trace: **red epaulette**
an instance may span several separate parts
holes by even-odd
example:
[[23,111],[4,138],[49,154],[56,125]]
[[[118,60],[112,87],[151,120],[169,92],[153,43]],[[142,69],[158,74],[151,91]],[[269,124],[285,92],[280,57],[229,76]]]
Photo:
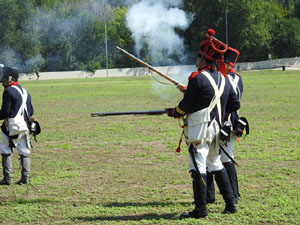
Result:
[[190,80],[197,76],[200,72],[201,72],[203,71],[199,71],[195,72],[192,72],[188,79]]
[[233,73],[239,76],[240,77],[242,76],[237,73],[236,72],[233,68],[230,72],[231,73]]
[[207,64],[205,64],[199,68],[197,72],[192,72],[192,73],[189,77],[188,79],[190,80],[194,78],[200,73],[211,68],[211,65]]
[[228,74],[226,74],[220,73],[227,78],[228,79],[229,79]]

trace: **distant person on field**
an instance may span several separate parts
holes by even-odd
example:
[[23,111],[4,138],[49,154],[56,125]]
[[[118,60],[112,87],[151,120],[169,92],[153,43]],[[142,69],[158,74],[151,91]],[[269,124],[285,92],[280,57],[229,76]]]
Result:
[[[2,165],[4,178],[0,181],[0,185],[12,185],[12,164],[11,155],[15,149],[20,157],[21,169],[21,179],[16,183],[21,184],[25,184],[29,182],[30,164],[30,152],[31,146],[29,136],[29,130],[27,127],[34,111],[31,101],[31,97],[23,87],[18,83],[19,73],[16,69],[8,67],[0,67],[0,80],[4,88],[2,100],[2,106],[0,112],[0,120],[4,120],[4,121],[1,127],[1,133],[2,139],[0,145],[0,150],[2,157]],[[24,127],[28,130],[22,130],[22,133],[11,135],[12,133],[11,125],[22,123],[23,125],[25,120],[26,123]]]
[[36,79],[37,81],[40,77],[39,72],[38,70],[36,73],[37,78]]
[[216,61],[222,57],[228,46],[213,37],[215,30],[209,29],[206,34],[205,40],[201,42],[196,63],[198,70],[190,75],[187,87],[179,86],[178,89],[184,92],[184,96],[176,108],[169,109],[168,115],[175,118],[187,116],[185,124],[185,135],[189,150],[189,164],[193,187],[195,209],[190,212],[181,214],[181,218],[202,218],[208,215],[206,204],[207,192],[207,179],[206,171],[214,171],[217,183],[226,205],[223,213],[235,213],[237,210],[237,200],[234,196],[227,173],[220,159],[219,151],[220,147],[219,142],[219,132],[224,123],[225,113],[237,111],[240,106],[240,102],[229,81],[218,70]]

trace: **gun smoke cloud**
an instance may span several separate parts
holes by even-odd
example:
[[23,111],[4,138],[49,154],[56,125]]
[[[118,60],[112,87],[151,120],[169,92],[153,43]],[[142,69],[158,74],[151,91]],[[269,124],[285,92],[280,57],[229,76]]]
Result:
[[151,63],[154,65],[174,65],[176,61],[183,62],[185,58],[184,54],[185,52],[183,39],[176,33],[175,29],[185,30],[190,24],[192,20],[192,15],[186,13],[182,10],[180,8],[183,4],[182,0],[143,0],[132,4],[132,1],[127,1],[130,3],[129,10],[126,16],[126,22],[128,27],[132,33],[132,36],[135,42],[135,50],[137,55],[140,56],[141,50],[145,47],[147,47],[148,53],[151,58]]
[[[67,58],[65,52],[67,51],[75,55],[73,52],[79,52],[81,49],[81,39],[84,35],[85,27],[89,27],[94,21],[101,21],[104,13],[109,14],[109,13],[105,7],[106,0],[82,0],[77,2],[72,2],[72,4],[67,1],[61,3],[57,3],[59,7],[47,9],[42,6],[36,9],[33,4],[28,4],[27,7],[30,12],[27,17],[24,17],[24,22],[19,32],[25,37],[30,37],[30,39],[26,39],[26,43],[32,47],[33,51],[31,57],[25,60],[22,56],[20,48],[16,48],[12,45],[7,45],[0,42],[0,62],[6,66],[14,67],[18,69],[20,72],[29,74],[39,70],[43,66],[47,68],[48,71],[56,71],[63,66],[58,66],[64,60],[72,66],[74,70],[79,69],[81,65],[77,63],[73,57]],[[95,55],[99,53],[100,49],[98,46],[93,46],[93,43],[86,47],[90,47]],[[54,48],[46,48],[43,43],[50,43]],[[121,4],[120,1],[115,1],[115,4]],[[105,44],[99,43],[100,46]],[[68,14],[64,13],[66,12],[71,12]],[[65,40],[69,42],[66,44]]]

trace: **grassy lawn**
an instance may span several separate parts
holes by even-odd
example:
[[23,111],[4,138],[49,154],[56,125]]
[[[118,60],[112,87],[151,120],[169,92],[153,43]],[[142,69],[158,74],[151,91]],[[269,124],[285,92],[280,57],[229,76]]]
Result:
[[[24,81],[20,83],[31,93],[35,110],[35,117],[42,125],[42,132],[34,146],[31,157],[32,161],[30,185],[0,186],[0,224],[200,224],[290,224],[300,224],[300,121],[299,117],[300,107],[300,71],[260,71],[241,73],[244,83],[244,92],[240,114],[246,117],[250,123],[250,135],[235,145],[235,157],[242,168],[237,168],[241,195],[238,213],[231,215],[221,214],[225,204],[218,193],[216,203],[208,206],[209,218],[199,220],[193,219],[179,220],[179,215],[184,211],[193,210],[191,177],[188,173],[188,158],[186,146],[182,145],[181,154],[175,153],[181,132],[178,121],[165,115],[157,116],[146,116],[90,117],[91,112],[154,110],[176,106],[183,96],[174,86],[166,86],[159,84],[150,77],[96,78],[82,79]],[[18,155],[13,153],[13,176],[14,182],[18,181],[20,174]]]

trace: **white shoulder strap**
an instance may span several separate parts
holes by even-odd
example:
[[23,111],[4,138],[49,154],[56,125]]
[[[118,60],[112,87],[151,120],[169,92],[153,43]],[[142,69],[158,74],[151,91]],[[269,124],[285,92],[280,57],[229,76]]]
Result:
[[222,124],[221,122],[222,116],[221,101],[221,97],[224,91],[225,85],[225,79],[222,74],[218,74],[221,79],[221,84],[219,89],[215,81],[212,77],[208,72],[205,71],[201,73],[204,75],[205,75],[210,82],[214,90],[215,94],[215,95],[210,104],[209,109],[210,107],[210,112],[213,110],[216,105],[217,105],[217,107],[219,119],[220,124]]
[[238,87],[238,83],[240,78],[238,77],[240,76],[235,75],[235,77],[233,77],[229,75],[229,79],[232,86],[236,94],[238,94],[239,97],[240,95],[240,91]]
[[[10,86],[16,89],[20,94],[22,98],[22,104],[16,116],[16,117],[22,115],[24,111],[25,110],[28,115],[27,110],[27,104],[26,104],[27,102],[28,94],[26,90],[22,88],[22,91],[16,86],[14,85],[12,86]],[[22,92],[23,91],[23,94]]]

